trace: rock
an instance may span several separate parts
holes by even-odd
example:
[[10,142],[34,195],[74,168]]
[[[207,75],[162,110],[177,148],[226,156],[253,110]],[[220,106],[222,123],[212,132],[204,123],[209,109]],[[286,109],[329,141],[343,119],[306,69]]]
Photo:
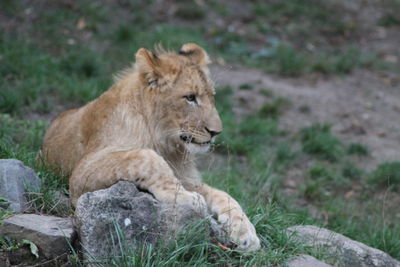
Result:
[[310,226],[294,226],[287,229],[291,233],[295,233],[296,237],[307,246],[324,247],[328,254],[337,255],[340,261],[343,266],[360,267],[400,267],[400,262],[394,259],[384,252],[374,248],[369,247],[364,244],[346,237],[340,234],[327,229],[308,225]]
[[[155,200],[153,196],[148,193],[140,192],[132,182],[121,181],[109,188],[84,194],[78,200],[75,215],[75,224],[84,252],[84,256],[87,260],[94,259],[104,259],[119,252],[118,239],[116,232],[119,229],[123,234],[126,246],[133,248],[136,243],[155,243],[160,240],[172,238],[182,226],[187,225],[192,222],[201,220],[205,216],[199,214],[190,207],[185,205],[177,205],[162,203]],[[210,234],[205,231],[206,236]]]
[[39,191],[41,184],[41,180],[37,177],[35,173],[31,168],[24,166],[22,162],[18,160],[12,159],[0,159],[0,197],[5,198],[9,204],[8,208],[13,211],[19,213],[24,212],[28,207],[27,200],[25,196],[25,192]]
[[307,255],[303,254],[303,255],[296,256],[296,257],[288,261],[284,266],[287,267],[328,267],[333,266],[328,264],[327,264],[309,255]]
[[33,214],[17,214],[17,215],[4,219],[2,225],[0,225],[0,236],[7,236],[15,239],[18,241],[25,239],[34,243],[39,249],[39,253],[42,253],[47,258],[51,259],[68,252],[70,247],[68,244],[72,242],[73,236],[73,229],[72,220],[69,218],[62,218],[58,217]]

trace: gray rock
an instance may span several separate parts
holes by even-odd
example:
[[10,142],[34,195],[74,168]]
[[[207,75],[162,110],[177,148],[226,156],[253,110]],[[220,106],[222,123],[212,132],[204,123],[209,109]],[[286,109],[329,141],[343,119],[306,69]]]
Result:
[[307,255],[303,254],[303,255],[296,256],[296,257],[288,261],[284,266],[287,267],[331,267],[332,265],[327,264],[309,255]]
[[340,234],[327,229],[314,226],[294,226],[287,229],[291,233],[295,233],[298,239],[306,245],[318,247],[324,247],[329,254],[338,256],[341,264],[345,266],[358,267],[400,267],[400,262],[394,259],[384,252],[374,248],[369,247],[362,243],[353,240]]
[[2,225],[0,225],[0,236],[7,236],[20,241],[24,239],[31,241],[38,247],[40,252],[48,258],[54,258],[69,251],[69,242],[71,242],[73,231],[72,219],[68,218],[64,218],[32,214],[17,214],[17,215],[4,219]]
[[18,160],[12,159],[0,159],[0,196],[6,199],[9,203],[8,208],[13,211],[19,213],[24,212],[28,207],[27,200],[24,193],[28,192],[39,191],[41,184],[41,180],[37,177],[35,173],[31,168],[24,166],[22,162]]
[[[172,238],[178,231],[181,227],[204,217],[188,206],[182,205],[175,205],[158,202],[150,194],[139,191],[133,183],[122,181],[106,189],[88,193],[81,196],[78,201],[75,213],[75,223],[86,260],[93,260],[106,259],[111,255],[119,255],[118,237],[117,239],[116,228],[123,233],[125,245],[130,248],[135,247],[135,243],[149,242],[153,244],[162,239]],[[209,236],[206,230],[204,234]]]

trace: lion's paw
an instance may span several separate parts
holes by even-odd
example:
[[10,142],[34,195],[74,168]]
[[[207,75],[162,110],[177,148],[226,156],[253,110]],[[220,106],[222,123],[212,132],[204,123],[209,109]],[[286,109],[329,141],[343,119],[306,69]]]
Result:
[[261,247],[259,238],[258,238],[254,227],[252,223],[248,219],[244,214],[241,219],[236,221],[230,221],[230,218],[227,216],[223,216],[219,218],[219,221],[223,222],[228,229],[229,238],[233,243],[237,245],[236,249],[243,251],[254,251],[260,249]]
[[249,231],[247,231],[247,232],[243,234],[238,238],[236,239],[237,247],[238,250],[247,251],[254,251],[260,249],[261,245],[260,246],[260,241],[255,232]]

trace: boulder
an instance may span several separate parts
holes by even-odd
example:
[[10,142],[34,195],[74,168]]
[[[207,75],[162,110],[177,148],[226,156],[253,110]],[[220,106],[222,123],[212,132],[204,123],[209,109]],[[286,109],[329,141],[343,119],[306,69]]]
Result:
[[314,226],[308,225],[306,226],[295,226],[288,228],[288,231],[295,234],[296,238],[306,245],[308,246],[323,247],[329,255],[337,255],[341,264],[344,266],[361,267],[400,267],[400,262],[394,259],[384,252],[380,250],[367,246],[364,244],[327,229]]
[[9,209],[17,213],[21,213],[25,211],[28,207],[27,200],[25,194],[27,192],[39,191],[41,185],[41,181],[36,175],[34,171],[30,168],[25,166],[21,161],[14,159],[0,159],[0,197],[5,198],[8,202],[8,209]]
[[302,254],[304,255],[299,255],[293,258],[287,262],[284,266],[287,267],[331,267],[332,265],[327,264],[309,255]]
[[72,242],[73,230],[72,220],[69,218],[64,218],[33,214],[18,214],[11,217],[4,219],[2,225],[0,225],[0,236],[7,236],[20,241],[24,239],[31,241],[39,248],[39,253],[43,254],[45,257],[50,259],[61,255],[69,251],[70,245],[68,245]]
[[[151,194],[139,191],[134,184],[126,181],[121,181],[109,188],[84,194],[78,200],[75,215],[75,223],[86,260],[101,259],[106,260],[109,255],[119,255],[120,250],[119,238],[122,238],[124,245],[130,248],[134,248],[135,244],[152,243],[154,244],[161,240],[167,240],[173,237],[184,226],[196,221],[200,221],[206,215],[198,213],[189,206],[168,204],[157,201]],[[120,233],[119,237],[116,232]]]

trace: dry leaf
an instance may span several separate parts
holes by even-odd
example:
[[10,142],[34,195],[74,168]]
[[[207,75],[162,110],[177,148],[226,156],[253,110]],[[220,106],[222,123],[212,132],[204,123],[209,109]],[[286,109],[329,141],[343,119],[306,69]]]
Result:
[[86,22],[84,18],[83,17],[79,19],[77,23],[76,28],[79,30],[83,30],[86,26]]

